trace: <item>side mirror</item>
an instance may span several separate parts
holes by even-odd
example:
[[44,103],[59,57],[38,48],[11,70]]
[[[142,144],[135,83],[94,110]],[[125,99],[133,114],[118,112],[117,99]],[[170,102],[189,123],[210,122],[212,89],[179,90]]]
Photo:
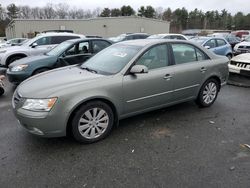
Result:
[[135,65],[131,68],[130,73],[133,74],[137,74],[148,73],[148,68],[146,66],[142,65]]
[[39,45],[36,43],[34,43],[30,46],[33,48],[34,48]]
[[206,49],[210,49],[210,46],[205,46]]

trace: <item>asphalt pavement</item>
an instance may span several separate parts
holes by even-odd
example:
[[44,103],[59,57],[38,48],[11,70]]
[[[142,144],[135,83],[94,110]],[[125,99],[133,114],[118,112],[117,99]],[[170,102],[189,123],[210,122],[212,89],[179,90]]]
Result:
[[216,102],[209,108],[199,108],[192,102],[185,103],[126,119],[120,122],[120,126],[112,131],[109,137],[97,143],[88,145],[79,144],[70,138],[39,138],[28,133],[20,127],[11,110],[11,98],[14,88],[8,84],[6,94],[0,98],[0,187],[6,188],[11,187],[25,188],[46,187],[88,187],[92,188],[144,187],[156,188],[175,187],[205,188],[218,187],[233,188],[250,187],[250,149],[240,144],[250,144],[250,89],[226,85],[220,92]]

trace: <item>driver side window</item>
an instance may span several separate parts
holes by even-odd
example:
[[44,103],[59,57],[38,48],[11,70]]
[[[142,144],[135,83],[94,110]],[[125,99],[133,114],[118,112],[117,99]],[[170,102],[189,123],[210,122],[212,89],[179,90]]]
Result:
[[51,37],[44,37],[39,39],[34,43],[37,43],[38,46],[43,45],[50,45],[51,43]]
[[83,43],[78,43],[74,45],[64,53],[66,54],[64,55],[68,56],[73,55],[84,54],[89,53],[89,42],[81,42]]
[[142,65],[146,66],[149,70],[154,69],[165,67],[169,65],[168,58],[168,52],[167,45],[163,44],[164,45],[158,45],[152,48],[151,48],[142,55],[136,63],[136,65]]

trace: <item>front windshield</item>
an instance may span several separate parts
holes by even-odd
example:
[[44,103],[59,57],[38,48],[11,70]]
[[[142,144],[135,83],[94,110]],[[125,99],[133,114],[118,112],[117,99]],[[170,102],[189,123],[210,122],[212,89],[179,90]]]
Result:
[[64,41],[66,42],[63,42],[51,50],[47,53],[46,54],[46,55],[53,56],[58,56],[60,55],[67,49],[72,45],[72,42],[68,41]]
[[246,43],[247,42],[250,42],[250,36],[249,36],[245,38]]
[[85,67],[94,71],[101,74],[110,75],[115,74],[122,70],[127,64],[139,51],[139,50],[143,47],[139,46],[121,44],[119,45],[110,46],[94,56],[86,62],[81,65],[82,68],[86,68]]

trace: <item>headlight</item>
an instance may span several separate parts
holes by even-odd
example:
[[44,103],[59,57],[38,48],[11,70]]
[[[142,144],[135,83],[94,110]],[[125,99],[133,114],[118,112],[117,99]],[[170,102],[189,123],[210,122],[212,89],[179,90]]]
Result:
[[55,103],[57,99],[58,98],[51,98],[49,99],[26,99],[22,107],[24,109],[34,111],[43,111],[47,112],[51,110]]
[[27,68],[29,66],[25,64],[22,65],[19,65],[15,66],[10,69],[11,71],[16,72],[21,71]]

